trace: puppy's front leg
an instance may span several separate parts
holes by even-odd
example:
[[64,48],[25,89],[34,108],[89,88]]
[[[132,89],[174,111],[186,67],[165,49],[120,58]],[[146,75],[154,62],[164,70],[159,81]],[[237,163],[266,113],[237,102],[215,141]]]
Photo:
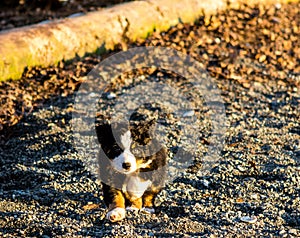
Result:
[[121,220],[125,218],[125,213],[126,215],[125,208],[125,200],[121,191],[115,189],[114,194],[112,201],[109,205],[108,210],[109,210],[106,216],[106,218],[110,220],[112,222],[116,222]]
[[125,218],[126,211],[125,210],[125,199],[121,191],[105,185],[104,187],[103,185],[104,196],[104,200],[105,202],[108,207],[108,211],[106,215],[106,218],[110,220],[112,222],[116,222],[121,220]]
[[106,219],[110,220],[111,222],[115,222],[123,220],[125,217],[126,212],[124,208],[117,207],[109,211],[106,215]]

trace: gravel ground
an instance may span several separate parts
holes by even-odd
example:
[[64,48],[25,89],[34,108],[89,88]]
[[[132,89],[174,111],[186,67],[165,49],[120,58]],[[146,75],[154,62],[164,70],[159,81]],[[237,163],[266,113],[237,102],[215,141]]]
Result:
[[[75,59],[67,64],[62,62],[56,67],[28,69],[19,81],[1,82],[2,124],[0,149],[0,237],[113,237],[117,236],[132,237],[142,236],[207,237],[300,237],[300,112],[299,108],[300,98],[300,3],[284,5],[277,5],[266,8],[262,6],[251,8],[243,5],[238,9],[224,11],[211,18],[199,19],[194,25],[180,24],[161,34],[155,33],[146,40],[126,46],[168,46],[189,54],[202,63],[218,85],[225,103],[227,119],[229,124],[220,162],[208,175],[202,176],[197,162],[173,182],[169,183],[157,199],[157,213],[152,215],[130,213],[124,221],[113,224],[104,219],[105,209],[102,199],[101,187],[95,177],[84,166],[84,160],[74,148],[70,123],[73,110],[74,92],[87,73],[104,58],[115,52],[110,52],[103,56],[92,55],[82,59]],[[161,80],[172,76],[175,84],[184,85],[180,78],[155,70],[145,70],[146,78]],[[205,133],[199,144],[200,150],[210,143]],[[125,80],[137,76],[133,73],[120,77]],[[201,125],[209,123],[204,120]]]

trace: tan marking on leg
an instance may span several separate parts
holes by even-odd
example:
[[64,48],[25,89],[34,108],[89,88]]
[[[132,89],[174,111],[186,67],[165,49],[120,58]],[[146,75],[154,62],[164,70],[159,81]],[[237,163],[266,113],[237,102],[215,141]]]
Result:
[[131,206],[138,208],[140,210],[142,207],[143,203],[142,202],[142,198],[139,198],[137,199],[129,201],[131,202]]
[[117,207],[124,208],[125,208],[125,199],[121,191],[116,191],[116,193],[111,204],[109,206],[109,210],[111,210]]
[[147,191],[143,196],[142,198],[143,202],[143,207],[153,207],[153,204],[155,196],[157,193],[151,191]]

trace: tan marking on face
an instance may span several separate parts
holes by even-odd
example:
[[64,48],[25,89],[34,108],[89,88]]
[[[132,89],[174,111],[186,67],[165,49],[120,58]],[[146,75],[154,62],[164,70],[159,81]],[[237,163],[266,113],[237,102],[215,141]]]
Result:
[[142,160],[137,160],[136,164],[137,162],[137,167],[138,169],[143,168],[150,168],[150,166],[152,162],[152,160],[147,161],[145,162]]

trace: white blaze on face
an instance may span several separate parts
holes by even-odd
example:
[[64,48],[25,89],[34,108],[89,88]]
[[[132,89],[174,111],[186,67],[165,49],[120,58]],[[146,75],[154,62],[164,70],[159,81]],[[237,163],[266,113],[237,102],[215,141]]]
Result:
[[127,174],[134,172],[137,168],[136,160],[133,154],[131,153],[130,148],[132,140],[131,139],[131,135],[130,131],[127,131],[125,134],[121,135],[121,142],[124,148],[124,152],[117,157],[113,159],[112,165],[113,165],[116,170],[122,173]]

